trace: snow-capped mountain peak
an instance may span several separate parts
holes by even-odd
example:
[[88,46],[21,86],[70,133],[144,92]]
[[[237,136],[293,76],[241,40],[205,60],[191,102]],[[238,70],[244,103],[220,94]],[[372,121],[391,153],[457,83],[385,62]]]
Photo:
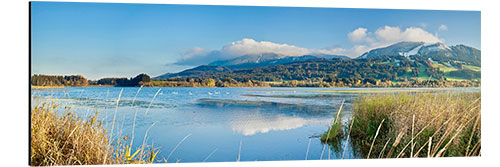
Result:
[[431,58],[433,60],[437,60],[455,62],[466,62],[466,64],[470,64],[480,66],[481,53],[480,50],[464,45],[448,46],[442,43],[435,43],[413,42],[401,42],[385,47],[369,50],[371,51],[366,52],[357,58],[368,58],[384,56],[403,56],[411,60],[410,56],[417,56],[421,57],[425,59]]
[[419,49],[416,49],[422,47],[423,44],[424,46],[424,42],[400,42],[389,46],[381,48],[374,49],[364,53],[358,58],[367,58],[381,56],[401,55],[406,56],[412,55],[414,51],[418,52]]

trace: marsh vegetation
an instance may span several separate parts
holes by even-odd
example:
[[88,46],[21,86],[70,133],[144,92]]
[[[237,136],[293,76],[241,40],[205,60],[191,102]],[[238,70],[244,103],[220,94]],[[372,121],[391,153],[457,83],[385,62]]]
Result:
[[[33,89],[33,102],[31,114],[32,121],[31,138],[31,160],[33,165],[117,164],[129,163],[180,162],[278,160],[378,158],[473,156],[479,156],[481,151],[480,116],[480,89],[394,89],[338,88],[334,89],[264,88],[163,88],[129,87],[125,88],[111,87],[85,87],[83,88],[53,88]],[[144,143],[155,143],[153,147]]]
[[148,145],[143,145],[133,149],[127,136],[117,136],[113,137],[109,131],[104,127],[103,122],[98,119],[98,112],[86,118],[80,118],[71,111],[71,107],[57,105],[53,103],[45,103],[34,107],[31,111],[31,144],[30,165],[37,166],[70,165],[86,165],[109,164],[140,163],[147,163],[160,162],[156,158],[159,149]]
[[321,141],[328,141],[324,136],[329,136],[330,144],[334,145],[340,141],[337,140],[351,140],[353,148],[364,158],[442,157],[481,156],[481,94],[477,92],[473,93],[465,93],[449,92],[447,93],[423,93],[413,94],[403,93],[393,94],[360,96],[353,102],[353,115],[350,121],[341,128],[338,123],[333,124],[330,129],[322,135]]

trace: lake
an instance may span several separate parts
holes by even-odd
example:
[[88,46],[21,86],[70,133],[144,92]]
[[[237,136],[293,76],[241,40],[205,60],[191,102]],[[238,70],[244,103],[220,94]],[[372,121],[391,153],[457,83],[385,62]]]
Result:
[[[382,88],[217,88],[123,87],[71,87],[67,88],[52,88],[32,89],[32,106],[46,102],[52,102],[66,106],[73,106],[72,111],[84,119],[99,110],[99,116],[109,131],[113,130],[113,136],[122,136],[129,135],[134,137],[133,145],[152,144],[156,147],[160,147],[160,159],[164,158],[171,162],[200,162],[247,161],[340,159],[344,150],[343,159],[359,158],[348,142],[342,142],[341,150],[330,149],[330,147],[321,143],[318,136],[326,131],[336,115],[343,100],[342,121],[348,122],[352,114],[352,101],[359,95],[358,91],[373,90],[386,90]],[[450,89],[432,89],[433,90],[472,91],[480,91],[480,88]],[[428,89],[407,88],[394,90],[426,90]]]

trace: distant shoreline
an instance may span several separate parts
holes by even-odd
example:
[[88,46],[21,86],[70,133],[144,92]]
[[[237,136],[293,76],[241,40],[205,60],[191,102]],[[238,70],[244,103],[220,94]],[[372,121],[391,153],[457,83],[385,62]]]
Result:
[[302,87],[335,88],[339,87],[344,88],[362,88],[366,87],[383,88],[404,88],[402,87],[415,88],[427,87],[440,88],[467,87],[481,87],[481,80],[462,80],[458,81],[454,80],[450,81],[446,80],[435,80],[431,79],[425,80],[407,80],[406,76],[404,80],[397,80],[377,79],[369,77],[367,78],[327,78],[299,80],[282,80],[276,81],[254,80],[246,78],[239,80],[229,77],[221,78],[181,78],[159,79],[152,79],[146,74],[142,73],[133,78],[104,78],[96,81],[88,80],[81,75],[63,76],[33,75],[30,83],[33,88],[53,88],[76,87],[164,87],[259,87],[263,88],[268,87]]

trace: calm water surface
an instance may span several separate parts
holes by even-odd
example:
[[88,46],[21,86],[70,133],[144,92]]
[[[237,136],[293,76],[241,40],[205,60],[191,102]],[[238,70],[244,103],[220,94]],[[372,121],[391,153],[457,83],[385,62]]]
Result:
[[[73,111],[83,118],[99,110],[99,118],[105,122],[106,128],[113,131],[114,136],[134,135],[134,146],[140,146],[143,142],[160,147],[161,151],[159,157],[163,157],[170,162],[209,162],[236,161],[239,154],[241,161],[288,160],[320,159],[339,159],[345,147],[344,159],[358,158],[347,142],[343,142],[341,151],[333,150],[321,143],[318,136],[328,130],[328,126],[336,115],[342,101],[346,100],[342,112],[342,121],[348,121],[352,114],[351,101],[358,95],[350,93],[316,93],[306,90],[337,89],[363,89],[360,88],[199,88],[103,87],[75,87],[73,88],[32,89],[32,105],[48,102],[69,106],[73,106]],[[116,117],[113,128],[113,118],[116,110]],[[468,91],[477,89],[459,89]],[[177,144],[177,149],[173,151]],[[184,138],[183,142],[178,144]]]

